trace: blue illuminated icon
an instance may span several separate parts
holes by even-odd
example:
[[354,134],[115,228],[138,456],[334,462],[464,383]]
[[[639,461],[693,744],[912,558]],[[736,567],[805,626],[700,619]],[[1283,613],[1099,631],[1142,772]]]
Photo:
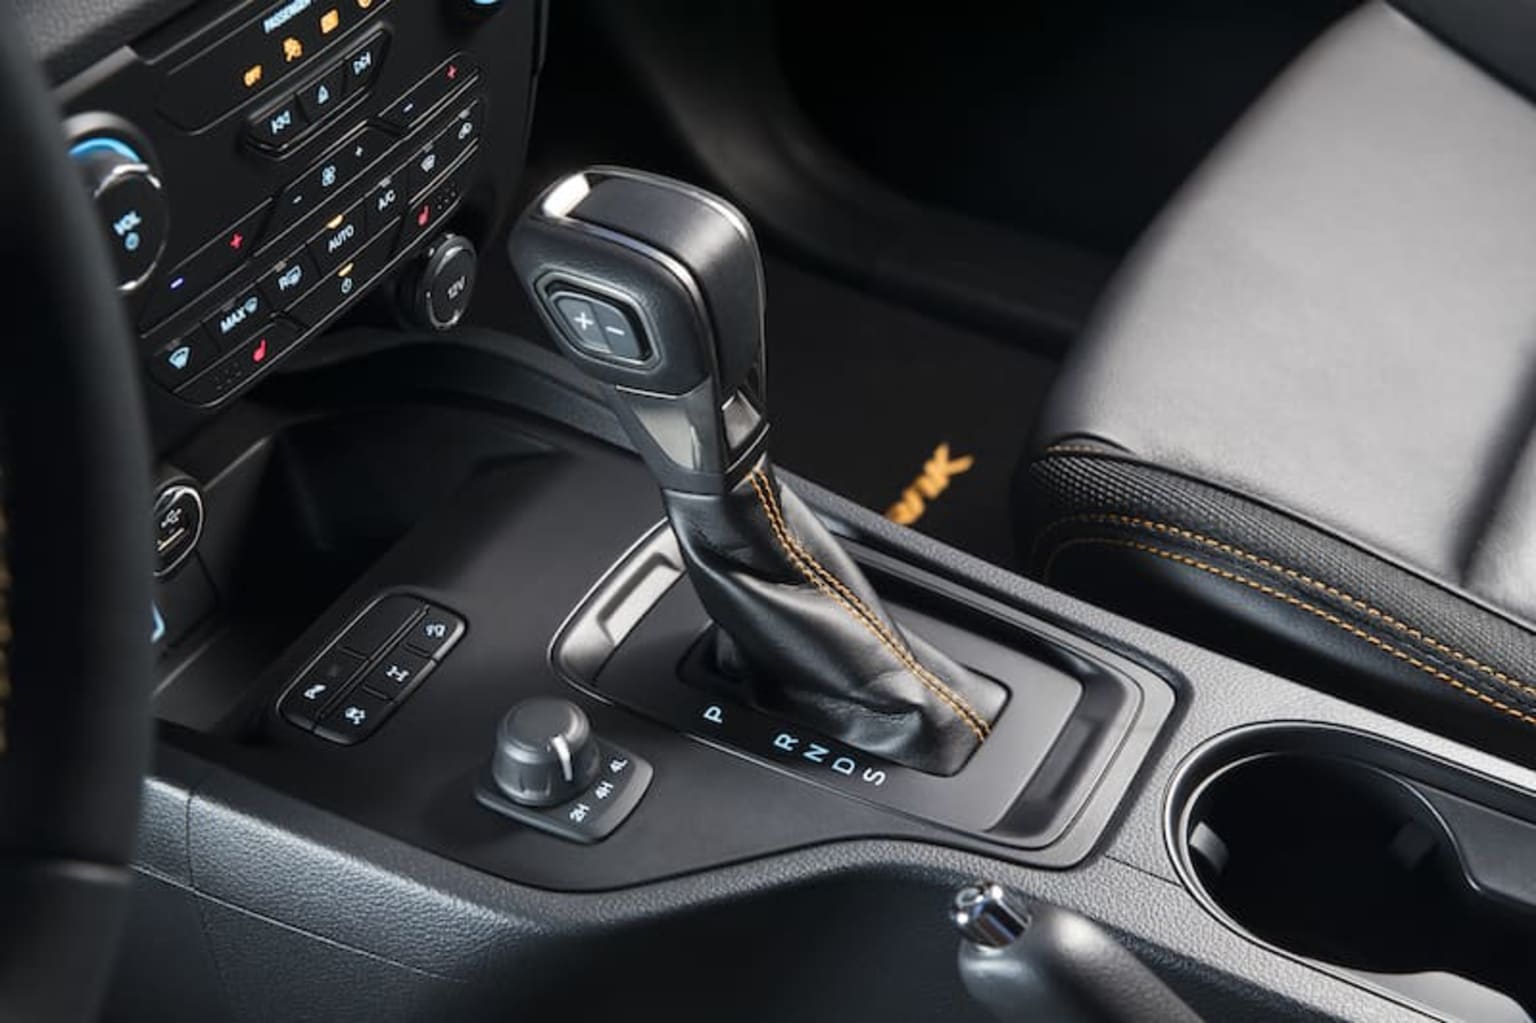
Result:
[[179,276],[170,282],[169,288],[173,291],[178,290],[184,286],[186,282],[186,278],[183,276]]
[[159,643],[164,637],[166,633],[166,624],[163,616],[157,604],[152,603],[152,625],[151,644]]
[[141,244],[141,236],[136,232],[131,232],[124,238],[123,243],[125,250],[131,253],[137,251]]
[[167,359],[168,363],[175,369],[179,371],[185,369],[190,362],[191,354],[191,347],[183,345],[170,353]]

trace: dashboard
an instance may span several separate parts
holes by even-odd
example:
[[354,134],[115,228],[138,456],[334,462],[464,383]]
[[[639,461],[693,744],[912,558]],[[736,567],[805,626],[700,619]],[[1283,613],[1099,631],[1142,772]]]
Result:
[[126,310],[138,337],[152,423],[162,447],[184,436],[362,303],[412,275],[428,325],[451,326],[466,307],[474,284],[474,247],[506,213],[521,170],[540,44],[541,4],[498,0],[283,0],[269,3],[198,3],[87,66],[59,86],[69,150],[95,200]]

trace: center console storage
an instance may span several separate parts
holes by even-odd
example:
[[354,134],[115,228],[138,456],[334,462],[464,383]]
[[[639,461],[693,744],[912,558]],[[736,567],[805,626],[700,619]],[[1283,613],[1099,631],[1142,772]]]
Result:
[[1174,791],[1168,832],[1173,852],[1186,881],[1227,924],[1278,950],[1347,974],[1429,1011],[1489,1023],[1522,1023],[1536,1014],[1536,821],[1536,799],[1501,783],[1372,736],[1340,729],[1297,725],[1247,729],[1211,744],[1188,765]]

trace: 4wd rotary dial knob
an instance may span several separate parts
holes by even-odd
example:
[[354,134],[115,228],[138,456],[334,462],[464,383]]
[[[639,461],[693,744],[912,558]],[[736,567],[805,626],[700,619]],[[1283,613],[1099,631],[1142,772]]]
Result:
[[566,699],[540,697],[523,701],[507,713],[498,728],[496,749],[491,768],[495,784],[507,798],[520,805],[536,807],[560,804],[574,797],[594,781],[601,767],[601,756],[588,719],[581,709]]
[[137,147],[117,137],[104,135],[79,140],[70,148],[70,156],[80,170],[98,212],[104,236],[114,261],[118,289],[126,294],[135,290],[151,277],[165,249],[169,225],[169,208],[161,182]]

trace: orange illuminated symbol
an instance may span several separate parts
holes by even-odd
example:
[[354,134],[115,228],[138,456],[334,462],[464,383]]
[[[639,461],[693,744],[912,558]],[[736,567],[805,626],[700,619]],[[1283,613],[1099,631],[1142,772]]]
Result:
[[375,0],[357,0],[358,7],[363,10],[368,10],[373,4]]
[[256,64],[245,71],[243,75],[243,82],[246,88],[252,88],[261,82],[264,74],[264,69],[262,64]]
[[340,25],[341,17],[338,9],[333,8],[321,16],[320,23],[321,33],[328,35],[337,29]]
[[304,56],[304,50],[302,42],[298,39],[294,37],[288,37],[283,40],[282,44],[285,61],[291,63],[300,59]]

